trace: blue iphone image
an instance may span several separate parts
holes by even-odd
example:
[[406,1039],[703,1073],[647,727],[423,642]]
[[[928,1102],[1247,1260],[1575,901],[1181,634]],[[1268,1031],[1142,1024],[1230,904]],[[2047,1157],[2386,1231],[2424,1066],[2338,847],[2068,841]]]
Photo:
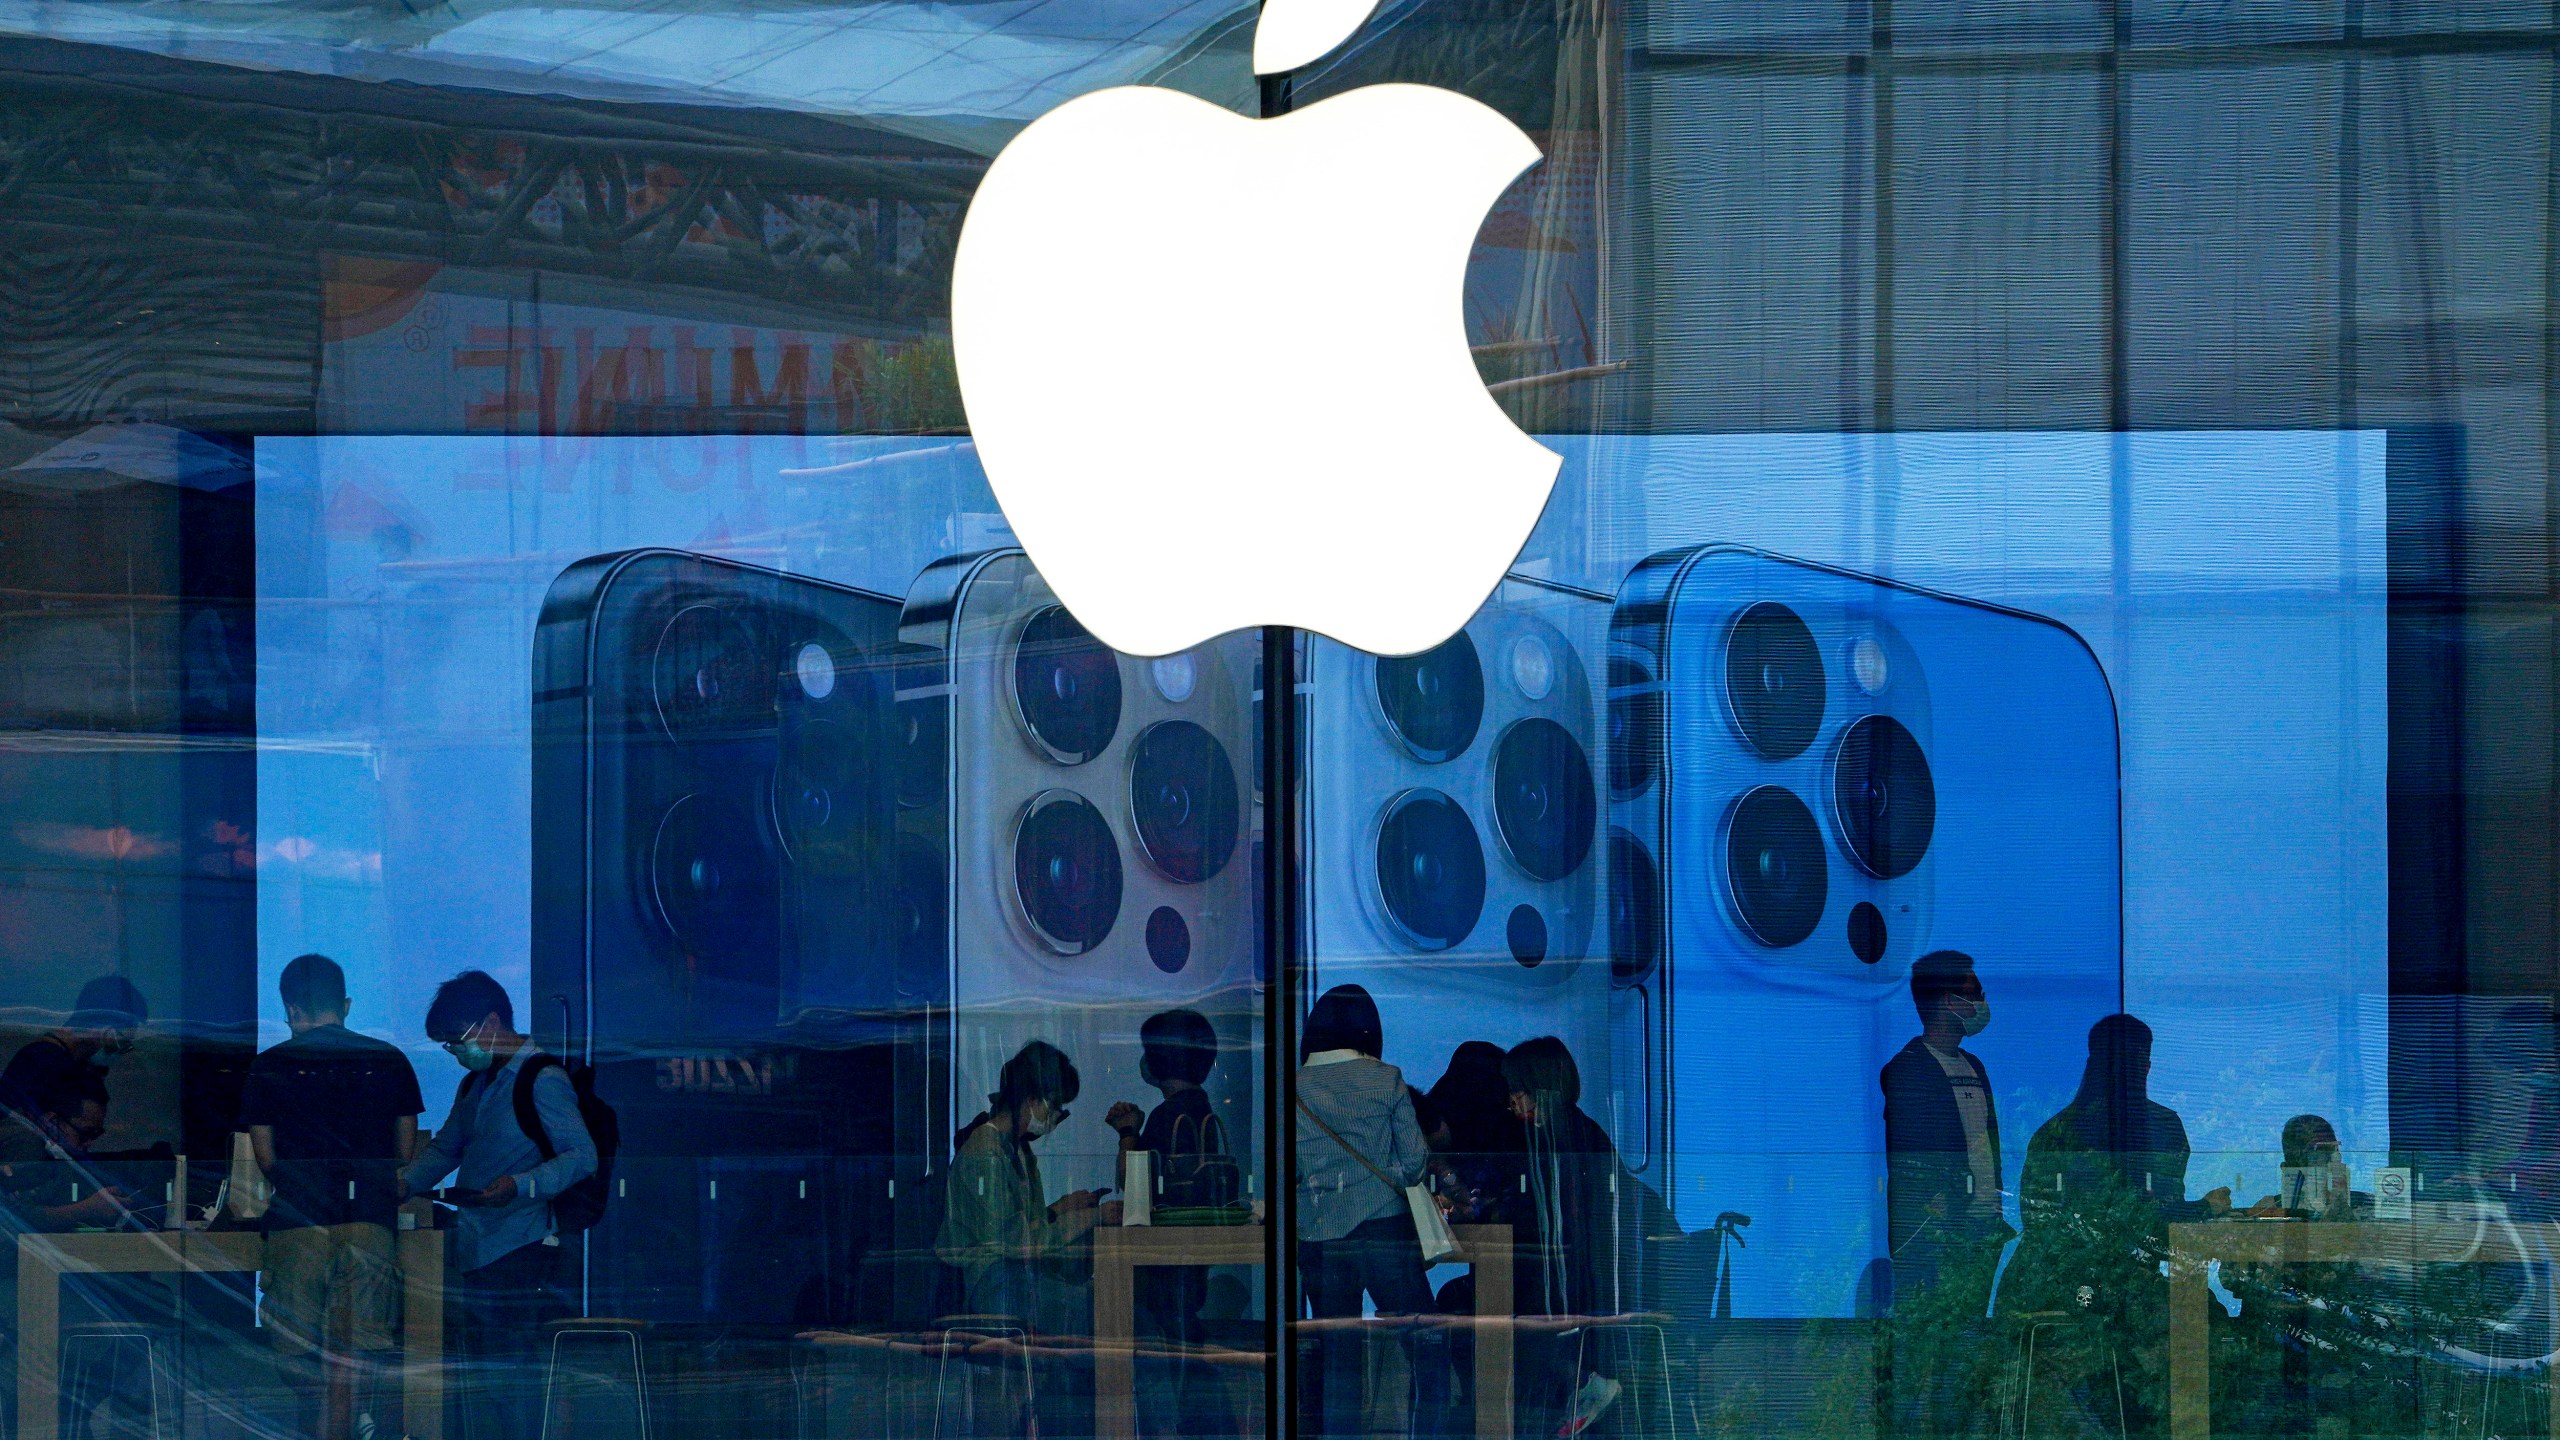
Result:
[[1873,1313],[1883,1293],[1888,1167],[1879,1071],[1920,1029],[1908,986],[1912,961],[1942,948],[1973,956],[1992,1018],[1965,1046],[1988,1069],[2002,1147],[2002,1203],[2011,1218],[2028,1136],[2073,1095],[2090,1024],[2121,1005],[2119,741],[2113,700],[2099,661],[2072,630],[2046,618],[1747,549],[1713,546],[1655,555],[1628,576],[1612,621],[1607,663],[1610,921],[1621,1018],[1612,1069],[1652,1123],[1628,1150],[1658,1149],[1649,1167],[1683,1230],[1703,1230],[1725,1211],[1754,1217],[1731,1277],[1735,1316],[1818,1317]]
[[1611,609],[1605,597],[1511,576],[1455,637],[1419,655],[1379,657],[1321,637],[1309,637],[1304,658],[1306,999],[1346,982],[1368,988],[1382,1011],[1386,1059],[1426,1090],[1442,1075],[1459,1044],[1478,1040],[1506,1047],[1540,1034],[1562,1038],[1589,1079],[1590,1103],[1604,1126],[1612,1122],[1600,1082],[1608,1072],[1609,965],[1597,758],[1601,698],[1589,660],[1605,642]]

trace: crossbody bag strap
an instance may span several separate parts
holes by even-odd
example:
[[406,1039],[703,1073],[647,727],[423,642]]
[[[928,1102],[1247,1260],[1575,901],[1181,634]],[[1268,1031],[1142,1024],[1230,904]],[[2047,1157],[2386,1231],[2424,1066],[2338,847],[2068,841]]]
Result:
[[1340,1135],[1308,1106],[1302,1095],[1294,1097],[1297,1108],[1350,1157],[1366,1169],[1393,1193],[1401,1194],[1407,1187],[1392,1178]]

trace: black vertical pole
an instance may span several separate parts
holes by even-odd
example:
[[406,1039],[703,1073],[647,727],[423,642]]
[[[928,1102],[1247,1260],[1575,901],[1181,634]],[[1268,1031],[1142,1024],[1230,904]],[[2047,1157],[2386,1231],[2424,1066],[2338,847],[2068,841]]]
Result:
[[[1295,631],[1287,626],[1266,626],[1261,630],[1262,726],[1260,765],[1264,780],[1262,891],[1267,984],[1264,991],[1264,1091],[1269,1122],[1264,1126],[1265,1258],[1265,1318],[1271,1353],[1266,1368],[1266,1432],[1283,1440],[1298,1440],[1293,1324],[1297,1315],[1297,1241],[1294,1212],[1295,1146],[1294,1072],[1298,1040],[1300,943],[1299,725]],[[1289,113],[1292,92],[1285,77],[1261,78],[1261,113],[1266,120]]]
[[1264,1128],[1266,1324],[1271,1350],[1266,1373],[1267,1433],[1290,1440],[1297,1436],[1292,1322],[1296,1319],[1295,1143],[1294,1075],[1299,1025],[1299,924],[1298,717],[1294,629],[1272,625],[1261,630],[1263,721],[1261,764],[1264,782],[1262,891],[1267,982],[1264,991],[1264,1082],[1268,1122]]

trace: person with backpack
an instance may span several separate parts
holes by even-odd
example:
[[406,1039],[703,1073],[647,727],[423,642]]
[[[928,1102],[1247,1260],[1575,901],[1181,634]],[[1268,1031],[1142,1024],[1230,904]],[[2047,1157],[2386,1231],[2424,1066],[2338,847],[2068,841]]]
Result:
[[444,1123],[402,1177],[402,1194],[422,1192],[452,1174],[458,1182],[446,1197],[458,1207],[448,1245],[448,1308],[453,1339],[469,1380],[459,1408],[463,1440],[532,1440],[540,1434],[542,1383],[541,1326],[569,1313],[563,1233],[594,1223],[601,1157],[569,1068],[515,1029],[512,1003],[498,980],[472,969],[440,985],[426,1013],[425,1032],[469,1072]]

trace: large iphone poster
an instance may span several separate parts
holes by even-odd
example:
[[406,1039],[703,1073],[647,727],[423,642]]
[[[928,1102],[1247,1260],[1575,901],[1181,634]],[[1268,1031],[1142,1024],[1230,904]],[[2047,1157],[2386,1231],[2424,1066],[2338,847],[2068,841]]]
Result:
[[[1594,803],[1534,856],[1481,813],[1483,896],[1459,916],[1373,894],[1385,826],[1427,788],[1480,761],[1495,789],[1495,736],[1444,758],[1376,743],[1375,658],[1310,647],[1310,751],[1309,954],[1317,976],[1376,982],[1394,1060],[1427,1087],[1458,1040],[1564,1033],[1580,1054],[1589,1109],[1691,1229],[1730,1209],[1754,1214],[1735,1314],[1856,1314],[1870,1261],[1885,1250],[1877,1070],[1918,1031],[1905,982],[1924,951],[1963,949],[1981,961],[1989,1022],[1966,1043],[1989,1067],[2006,1142],[1998,1203],[2012,1210],[2028,1135],[2072,1099],[2091,1021],[2121,1006],[2157,1036],[2149,1093],[2184,1119],[2191,1191],[2272,1192],[2287,1118],[2328,1117],[2362,1186],[2387,1149],[2384,452],[2381,433],[2213,433],[1549,438],[1567,463],[1540,527],[1472,634],[1487,709],[1585,751]],[[954,699],[943,805],[895,812],[985,862],[986,887],[948,894],[946,973],[1010,1015],[963,1071],[1070,1009],[1091,1010],[1099,1084],[1134,1087],[1134,1020],[1163,997],[1250,984],[1251,957],[1209,953],[1247,937],[1259,809],[1252,768],[1253,647],[1216,642],[1180,666],[1092,657],[1020,561],[959,563],[1012,545],[965,438],[366,436],[262,441],[258,458],[261,995],[291,956],[317,948],[346,962],[363,1027],[412,1048],[433,1083],[459,1079],[416,1031],[435,981],[476,965],[535,1005],[535,709],[546,598],[584,561],[645,548],[690,558],[700,585],[765,587],[755,604],[855,632],[900,608],[985,638],[991,660],[985,715]],[[915,684],[795,660],[765,677],[798,701]],[[719,983],[792,974],[786,925],[736,972],[705,973],[697,1015],[748,1014]],[[1100,1105],[1071,1120],[1054,1186],[1109,1183]],[[1204,775],[1180,824],[1147,813],[1128,783],[1148,763]],[[1823,1064],[1774,1075],[1768,1035],[1819,1041]],[[788,857],[801,820],[773,808],[753,842]],[[1095,684],[1108,683],[1125,724],[1089,734]],[[895,837],[836,853],[853,865],[898,866]],[[1827,697],[1809,713],[1772,698],[1809,675]],[[1863,822],[1838,790],[1841,755],[1857,757]],[[1045,1014],[1021,978],[1075,977]],[[1630,718],[1655,726],[1655,752],[1623,749]],[[1737,704],[1737,655],[1769,694]],[[990,1076],[958,1079],[960,1119]],[[866,992],[807,990],[811,1011]],[[1676,799],[1652,805],[1639,759]],[[1910,823],[1924,775],[1932,823]],[[1057,702],[1025,705],[1027,674]]]

